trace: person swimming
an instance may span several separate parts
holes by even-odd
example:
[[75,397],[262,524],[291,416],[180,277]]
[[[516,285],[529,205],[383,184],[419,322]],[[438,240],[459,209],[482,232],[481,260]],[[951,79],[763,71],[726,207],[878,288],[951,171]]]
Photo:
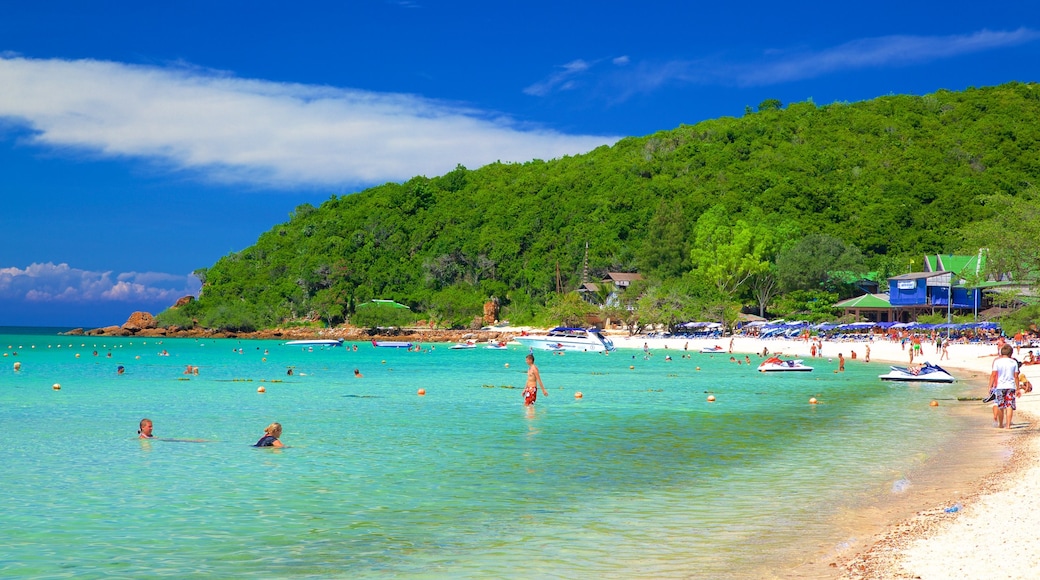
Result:
[[149,439],[154,438],[153,431],[153,421],[147,418],[142,418],[139,424],[139,429],[138,433],[140,439]]
[[258,440],[254,447],[284,447],[279,438],[282,432],[282,427],[280,423],[274,422],[264,429],[265,435]]

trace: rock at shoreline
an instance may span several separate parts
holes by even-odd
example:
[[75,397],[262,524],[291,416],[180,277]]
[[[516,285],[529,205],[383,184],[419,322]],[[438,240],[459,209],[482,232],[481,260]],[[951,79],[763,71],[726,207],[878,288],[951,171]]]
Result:
[[156,328],[156,320],[150,313],[139,311],[131,314],[127,321],[123,324],[121,328],[132,333],[137,333],[142,330]]

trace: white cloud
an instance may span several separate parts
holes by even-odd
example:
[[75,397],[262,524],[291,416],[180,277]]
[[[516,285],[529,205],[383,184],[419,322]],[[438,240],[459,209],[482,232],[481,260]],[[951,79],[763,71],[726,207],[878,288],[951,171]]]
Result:
[[519,162],[578,154],[615,141],[617,137],[569,135],[542,129],[521,129],[516,123],[491,113],[405,94],[385,94],[356,90],[242,79],[188,67],[172,69],[90,60],[44,60],[0,56],[0,119],[28,127],[33,145],[77,150],[100,156],[138,158],[157,161],[174,170],[190,170],[212,180],[271,186],[357,186],[446,173],[460,163],[472,169],[496,161]]
[[0,300],[79,303],[96,302],[139,302],[144,301],[171,304],[185,295],[197,295],[200,287],[199,281],[192,276],[150,272],[141,273],[133,272],[121,273],[113,276],[113,272],[97,272],[73,268],[64,263],[57,264],[49,263],[34,263],[23,269],[15,267],[0,268]]
[[614,58],[611,62],[617,66],[606,69],[597,69],[598,61],[576,60],[524,90],[528,94],[542,96],[575,87],[575,78],[580,75],[586,84],[610,101],[622,101],[638,93],[651,93],[669,85],[712,85],[763,86],[814,78],[837,72],[867,68],[906,66],[1028,43],[1040,39],[1040,32],[1021,28],[1013,31],[995,31],[983,30],[969,34],[941,36],[889,36],[854,40],[834,47],[817,50],[764,50],[762,58],[752,61],[737,61],[716,57],[693,60],[674,60],[661,62],[633,61],[627,56]]

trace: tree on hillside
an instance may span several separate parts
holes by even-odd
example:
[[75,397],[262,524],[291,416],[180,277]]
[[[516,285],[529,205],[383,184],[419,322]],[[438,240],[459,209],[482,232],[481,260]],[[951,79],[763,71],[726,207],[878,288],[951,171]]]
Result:
[[639,269],[643,274],[660,278],[678,277],[688,269],[687,260],[688,255],[687,242],[687,225],[681,202],[662,198],[648,226],[647,231],[638,255]]
[[1001,193],[981,197],[980,202],[989,216],[962,228],[966,244],[965,250],[973,253],[982,248],[986,255],[986,273],[995,278],[1010,274],[1012,279],[1021,281],[1032,280],[1034,285],[1040,283],[1035,277],[1040,270],[1040,216],[1036,209],[1040,200],[1035,187],[1030,186],[1026,191],[1017,196]]
[[723,296],[732,301],[737,293],[752,276],[769,269],[768,252],[774,243],[771,233],[766,227],[752,224],[741,218],[730,220],[726,209],[719,204],[702,213],[696,224],[691,259],[696,275],[709,281]]
[[862,253],[854,246],[847,244],[840,239],[824,234],[810,234],[780,253],[777,261],[778,277],[782,290],[789,292],[797,290],[816,290],[825,288],[832,272],[863,272],[866,267]]

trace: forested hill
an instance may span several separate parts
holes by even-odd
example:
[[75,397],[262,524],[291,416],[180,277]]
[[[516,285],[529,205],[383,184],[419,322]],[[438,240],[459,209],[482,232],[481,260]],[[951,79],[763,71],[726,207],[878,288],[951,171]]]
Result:
[[[319,207],[298,206],[288,221],[263,234],[253,246],[226,256],[198,274],[205,284],[199,301],[160,317],[170,324],[193,319],[210,328],[260,328],[316,315],[335,323],[350,315],[355,305],[376,298],[394,299],[444,321],[479,313],[479,305],[490,296],[497,296],[517,318],[533,311],[557,290],[557,270],[564,290],[574,290],[581,280],[587,243],[590,280],[608,271],[638,272],[656,281],[687,279],[696,294],[698,274],[707,273],[704,249],[720,231],[748,231],[757,256],[775,266],[778,256],[808,235],[827,234],[861,250],[867,269],[899,273],[924,253],[977,251],[964,226],[988,216],[985,195],[1031,196],[1040,173],[1040,84],[1014,84],[921,96],[892,95],[864,102],[827,104],[765,102],[740,118],[718,118],[642,137],[627,138],[584,155],[518,164],[497,163],[471,171],[461,166],[441,177],[417,177],[330,199]],[[734,301],[752,303],[747,287],[705,284]]]

